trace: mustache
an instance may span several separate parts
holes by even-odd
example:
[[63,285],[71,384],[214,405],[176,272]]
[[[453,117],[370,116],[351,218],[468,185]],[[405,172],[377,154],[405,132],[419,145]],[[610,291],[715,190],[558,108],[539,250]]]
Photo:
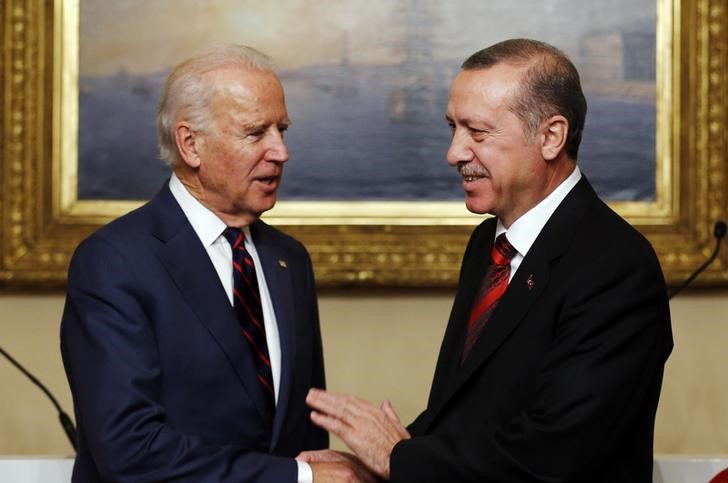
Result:
[[489,177],[490,175],[488,170],[482,166],[476,163],[463,161],[457,164],[457,169],[460,175],[464,177]]

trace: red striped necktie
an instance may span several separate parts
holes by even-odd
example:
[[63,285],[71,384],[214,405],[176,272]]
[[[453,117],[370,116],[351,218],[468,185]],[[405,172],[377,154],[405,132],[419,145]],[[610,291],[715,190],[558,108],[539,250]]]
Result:
[[507,239],[506,234],[502,233],[496,239],[491,252],[491,263],[488,268],[468,321],[464,348],[461,360],[461,364],[465,361],[482,330],[489,320],[494,310],[507,288],[510,275],[510,262],[517,252]]
[[229,227],[222,233],[232,247],[234,310],[241,325],[242,333],[249,343],[256,368],[257,376],[266,400],[266,407],[271,423],[275,412],[275,397],[271,367],[267,345],[264,321],[255,266],[252,258],[246,249],[244,243],[245,237],[242,229]]

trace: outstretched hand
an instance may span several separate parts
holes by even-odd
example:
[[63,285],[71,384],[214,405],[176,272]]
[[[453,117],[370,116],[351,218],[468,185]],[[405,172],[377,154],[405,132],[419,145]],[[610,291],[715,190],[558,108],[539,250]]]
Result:
[[[307,463],[311,466],[314,473],[314,482],[322,481],[322,477],[321,470],[331,468],[330,464],[335,464],[339,472],[343,472],[345,468],[352,473],[348,475],[363,483],[379,483],[381,480],[367,468],[363,464],[355,455],[347,453],[325,449],[327,450],[305,451],[299,454],[296,459]],[[330,478],[341,476],[327,471]]]
[[412,437],[400,421],[389,401],[384,401],[379,408],[355,396],[336,394],[317,389],[310,389],[306,402],[314,410],[311,414],[312,422],[340,438],[358,457],[363,464],[380,477],[390,479],[390,457],[394,446],[400,441]]

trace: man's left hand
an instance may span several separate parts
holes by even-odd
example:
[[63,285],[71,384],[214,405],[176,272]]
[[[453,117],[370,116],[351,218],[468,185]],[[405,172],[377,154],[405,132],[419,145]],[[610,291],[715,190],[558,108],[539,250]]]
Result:
[[400,422],[389,401],[384,401],[379,408],[354,396],[331,393],[317,389],[311,389],[305,402],[314,410],[311,414],[311,418],[314,423],[337,436],[358,456],[362,463],[382,478],[389,479],[390,473],[390,457],[394,446],[400,441],[412,437]]

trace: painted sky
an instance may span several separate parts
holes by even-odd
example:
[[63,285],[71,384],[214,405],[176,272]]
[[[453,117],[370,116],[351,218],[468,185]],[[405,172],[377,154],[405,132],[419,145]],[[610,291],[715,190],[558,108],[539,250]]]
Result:
[[[123,70],[134,75],[159,71],[160,66],[171,66],[201,46],[232,42],[252,45],[272,56],[283,69],[291,69],[307,65],[338,64],[344,55],[354,64],[378,64],[397,63],[402,55],[402,39],[413,34],[407,29],[424,28],[438,42],[429,46],[435,60],[446,58],[464,58],[472,52],[501,39],[512,37],[530,37],[548,41],[562,48],[578,62],[579,39],[586,29],[608,31],[617,28],[630,28],[655,22],[655,2],[641,0],[611,0],[607,2],[586,2],[582,0],[522,0],[510,2],[491,0],[460,0],[454,3],[430,0],[278,0],[271,2],[243,0],[118,0],[81,0],[80,75],[110,75]],[[424,12],[422,25],[418,26],[404,20],[403,10]]]

